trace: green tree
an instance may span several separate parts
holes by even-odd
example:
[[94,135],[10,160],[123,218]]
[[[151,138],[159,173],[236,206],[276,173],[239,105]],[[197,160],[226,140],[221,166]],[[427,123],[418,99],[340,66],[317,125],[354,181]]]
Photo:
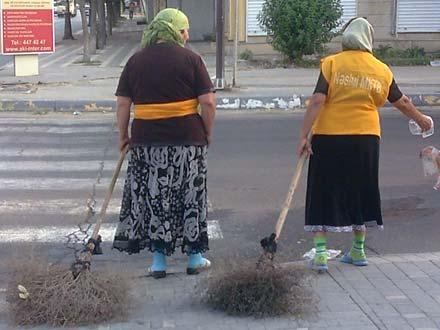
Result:
[[310,55],[323,50],[324,44],[328,42],[337,34],[335,30],[341,23],[342,8],[339,0],[265,0],[262,11],[258,17],[261,28],[268,33],[269,40],[275,50],[278,50],[292,60],[299,60],[305,55]]

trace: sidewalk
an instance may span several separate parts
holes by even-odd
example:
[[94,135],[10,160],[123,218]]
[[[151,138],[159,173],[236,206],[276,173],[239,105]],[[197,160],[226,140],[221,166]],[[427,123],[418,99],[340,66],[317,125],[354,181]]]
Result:
[[[42,56],[40,62],[40,75],[31,77],[14,77],[12,65],[0,68],[0,78],[2,82],[0,86],[0,110],[36,110],[77,111],[112,111],[115,104],[114,94],[122,68],[130,56],[137,50],[144,25],[136,25],[136,22],[127,20],[115,29],[107,47],[103,50],[99,50],[93,58],[94,65],[85,65],[77,63],[81,60],[82,43],[81,34],[75,41],[67,40],[57,45],[57,52],[49,56]],[[304,106],[307,99],[313,91],[319,73],[319,69],[288,68],[263,69],[254,67],[241,60],[237,77],[238,88],[217,91],[218,108],[234,110],[243,109],[291,109]],[[429,67],[398,67],[392,68],[397,82],[403,91],[412,97],[414,104],[421,106],[440,106],[440,67]],[[203,56],[211,76],[215,77],[215,60],[210,44],[195,41],[188,46]],[[226,83],[232,83],[232,59],[229,55],[226,59]]]
[[[214,312],[199,304],[191,297],[198,279],[181,274],[177,274],[162,281],[147,279],[146,292],[139,292],[142,309],[127,323],[114,324],[99,329],[163,329],[170,328],[183,329],[235,329],[239,330],[280,329],[337,329],[341,330],[394,329],[404,330],[409,329],[440,329],[440,253],[430,254],[395,255],[370,257],[370,265],[366,267],[356,267],[333,261],[328,274],[318,275],[314,287],[319,296],[318,310],[302,320],[287,318],[261,319],[230,317],[218,312]],[[179,265],[184,265],[184,261],[180,260]],[[143,278],[140,283],[146,283]]]
[[[186,261],[182,258],[173,258],[169,263],[169,270],[176,273],[168,275],[165,279],[157,280],[145,276],[146,261],[144,255],[127,257],[115,252],[106,252],[104,256],[95,256],[94,267],[105,269],[110,263],[114,271],[127,272],[129,267],[133,286],[132,306],[128,320],[95,326],[83,327],[77,329],[94,329],[135,330],[139,329],[220,330],[313,330],[355,330],[391,329],[402,330],[417,329],[421,330],[440,329],[440,253],[426,254],[410,254],[375,256],[369,257],[370,266],[364,267],[357,267],[334,261],[330,262],[329,273],[317,275],[313,285],[319,297],[318,309],[301,319],[287,317],[256,319],[248,317],[233,317],[209,309],[200,303],[194,292],[201,279],[208,275],[188,276],[182,272]],[[0,329],[10,329],[6,322],[0,321]],[[48,329],[43,326],[34,329]]]

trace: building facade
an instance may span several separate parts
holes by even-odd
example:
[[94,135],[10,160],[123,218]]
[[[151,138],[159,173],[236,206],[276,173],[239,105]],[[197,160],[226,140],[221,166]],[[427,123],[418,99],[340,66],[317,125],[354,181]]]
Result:
[[[366,17],[375,28],[375,46],[382,44],[404,49],[415,47],[422,47],[429,52],[440,51],[440,0],[340,0],[343,8],[343,15],[342,20],[346,21],[353,17],[360,16]],[[258,53],[270,52],[271,48],[267,43],[267,37],[264,31],[259,26],[257,17],[262,8],[264,0],[229,0],[228,35],[229,40],[233,40],[235,33],[235,1],[239,1],[239,40],[245,44],[244,46]],[[333,42],[329,44],[329,48],[337,48],[339,44],[336,37]]]

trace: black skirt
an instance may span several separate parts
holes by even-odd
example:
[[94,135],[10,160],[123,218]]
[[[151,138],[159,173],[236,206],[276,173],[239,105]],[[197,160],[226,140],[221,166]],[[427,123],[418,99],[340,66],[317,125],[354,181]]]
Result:
[[380,195],[378,182],[379,144],[380,140],[378,136],[370,135],[315,135],[312,139],[312,146],[313,154],[310,158],[308,174],[305,219],[305,230],[313,232],[321,231],[328,232],[348,232],[354,230],[364,230],[367,225],[374,225],[383,226],[381,211]]

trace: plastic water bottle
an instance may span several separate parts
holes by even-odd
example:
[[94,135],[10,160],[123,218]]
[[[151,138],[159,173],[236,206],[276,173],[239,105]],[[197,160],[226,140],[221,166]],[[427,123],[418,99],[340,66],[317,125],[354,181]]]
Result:
[[422,132],[422,130],[420,126],[413,120],[411,119],[409,122],[409,129],[412,135],[422,135],[423,138],[426,138],[433,135],[434,133],[434,123],[431,117],[429,116],[424,116],[426,117],[430,120],[431,124],[431,128],[429,130]]

